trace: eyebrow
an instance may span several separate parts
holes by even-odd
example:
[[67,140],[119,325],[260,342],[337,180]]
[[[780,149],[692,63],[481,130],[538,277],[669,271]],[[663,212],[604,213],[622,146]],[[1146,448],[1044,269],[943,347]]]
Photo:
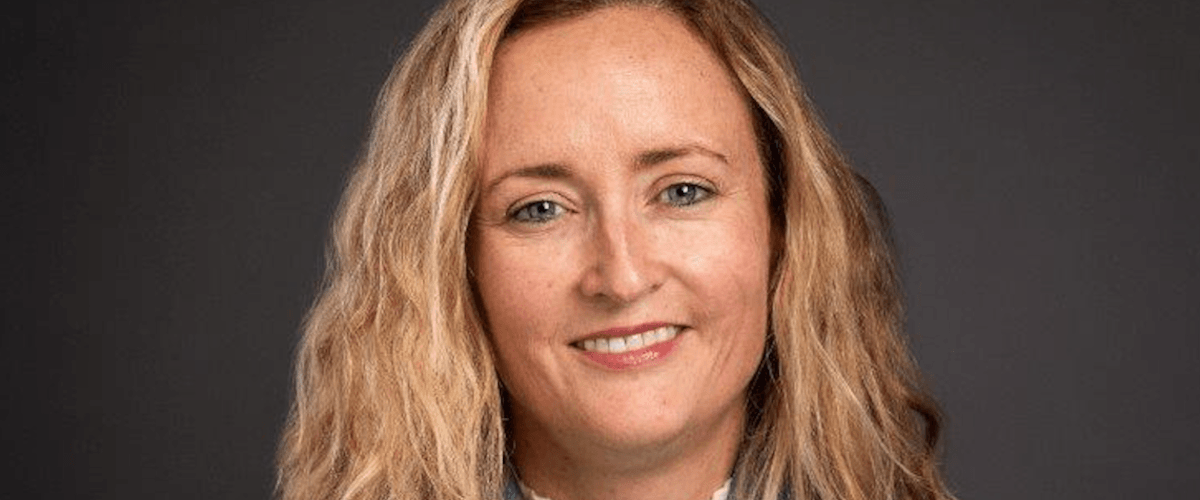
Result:
[[728,160],[726,156],[722,154],[698,145],[687,145],[679,147],[655,149],[644,152],[638,155],[636,164],[641,168],[657,165],[674,159],[692,154],[698,154],[710,157],[728,165]]
[[[686,146],[653,149],[639,153],[634,163],[639,170],[664,163],[671,160],[693,154],[697,154],[715,159],[728,165],[728,158],[722,154],[698,145],[684,145]],[[512,177],[551,179],[566,179],[574,176],[571,168],[564,164],[558,163],[547,163],[522,167],[506,172],[490,182],[484,189],[485,194],[491,191],[503,181]]]
[[558,163],[549,163],[523,167],[506,172],[489,183],[484,190],[485,194],[491,191],[503,181],[511,177],[537,178],[548,179],[558,179],[569,178],[573,176],[570,168],[565,165]]

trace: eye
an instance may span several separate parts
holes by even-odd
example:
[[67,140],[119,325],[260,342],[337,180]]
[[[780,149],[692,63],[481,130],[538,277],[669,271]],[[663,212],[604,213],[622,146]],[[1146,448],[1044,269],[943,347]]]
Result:
[[675,206],[686,206],[694,204],[706,199],[713,194],[712,190],[693,183],[678,183],[670,186],[660,193],[659,200],[664,203]]
[[534,224],[539,224],[548,222],[562,215],[564,208],[557,203],[546,200],[539,200],[524,205],[519,208],[509,216],[513,220],[521,223]]

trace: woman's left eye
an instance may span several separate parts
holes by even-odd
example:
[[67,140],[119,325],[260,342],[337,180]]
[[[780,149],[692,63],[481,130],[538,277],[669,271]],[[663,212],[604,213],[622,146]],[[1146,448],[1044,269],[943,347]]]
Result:
[[713,195],[713,192],[709,189],[693,183],[678,183],[670,186],[660,193],[659,200],[664,203],[675,206],[686,206],[694,204],[704,200]]

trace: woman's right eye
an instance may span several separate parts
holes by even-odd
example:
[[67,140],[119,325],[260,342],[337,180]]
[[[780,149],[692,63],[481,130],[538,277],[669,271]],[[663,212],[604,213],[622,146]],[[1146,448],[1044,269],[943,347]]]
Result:
[[562,215],[564,208],[557,203],[546,200],[539,200],[524,205],[515,211],[511,213],[510,218],[517,222],[529,224],[539,224],[548,222]]

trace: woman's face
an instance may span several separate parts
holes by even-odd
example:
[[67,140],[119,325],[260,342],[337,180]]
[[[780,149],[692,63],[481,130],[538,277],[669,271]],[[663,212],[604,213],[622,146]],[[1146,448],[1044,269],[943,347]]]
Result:
[[648,8],[612,8],[528,30],[503,43],[495,58],[480,160],[480,197],[473,220],[472,266],[502,380],[511,396],[513,426],[565,446],[588,443],[611,451],[662,445],[713,432],[741,432],[746,388],[762,356],[766,333],[771,230],[761,164],[748,103],[719,59],[675,16]]

